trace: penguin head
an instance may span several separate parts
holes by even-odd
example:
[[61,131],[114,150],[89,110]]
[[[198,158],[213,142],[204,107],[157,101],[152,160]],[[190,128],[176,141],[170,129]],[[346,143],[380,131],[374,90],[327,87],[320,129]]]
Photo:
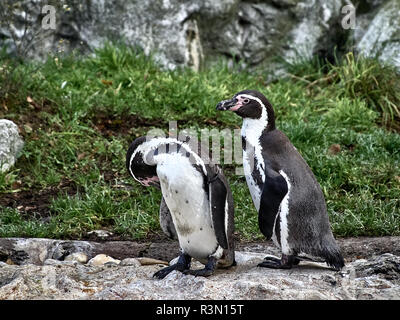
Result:
[[126,159],[126,166],[131,176],[140,183],[144,186],[153,186],[160,187],[160,185],[155,165],[150,165],[146,163],[145,158],[148,152],[147,142],[146,137],[140,137],[133,141],[129,148],[127,152]]
[[266,121],[270,130],[275,129],[275,120],[274,111],[270,103],[263,94],[255,90],[244,90],[235,94],[232,99],[224,100],[217,104],[216,109],[222,111],[232,111],[244,119],[248,118]]

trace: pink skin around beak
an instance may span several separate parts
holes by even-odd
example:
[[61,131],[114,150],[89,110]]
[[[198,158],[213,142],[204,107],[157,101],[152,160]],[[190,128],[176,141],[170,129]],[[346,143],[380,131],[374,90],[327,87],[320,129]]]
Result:
[[236,104],[236,105],[230,108],[229,110],[232,111],[236,111],[242,107],[242,104]]
[[150,186],[154,183],[158,182],[159,180],[157,176],[152,176],[154,177],[144,179],[142,180],[141,178],[140,183],[144,186],[148,187]]
[[240,96],[238,96],[230,100],[225,100],[220,102],[217,106],[217,110],[221,110],[224,111],[229,110],[234,112],[238,110],[244,105],[244,100],[247,99]]
[[237,99],[237,103],[232,107],[228,110],[235,111],[236,111],[240,109],[244,104],[244,100],[246,99],[240,96],[237,96],[236,99]]

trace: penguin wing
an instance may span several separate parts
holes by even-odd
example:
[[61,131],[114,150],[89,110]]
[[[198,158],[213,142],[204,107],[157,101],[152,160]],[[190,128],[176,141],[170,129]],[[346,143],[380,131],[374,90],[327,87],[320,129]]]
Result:
[[228,193],[227,189],[225,185],[219,176],[218,174],[209,181],[209,190],[210,212],[211,212],[215,235],[220,246],[225,249],[228,249],[228,244],[226,232],[226,221],[225,217],[228,213],[227,214],[228,207],[227,209],[228,204],[227,199]]
[[275,171],[271,169],[267,169],[266,172],[265,181],[262,192],[261,196],[259,212],[258,219],[260,231],[262,232],[267,239],[269,239],[272,237],[275,220],[279,210],[280,205],[283,199],[288,191],[288,187],[287,183],[285,179],[282,175]]
[[161,228],[163,231],[169,238],[174,239],[178,239],[178,238],[175,226],[169,209],[165,201],[164,197],[162,197],[160,205],[160,209],[159,213],[160,223]]

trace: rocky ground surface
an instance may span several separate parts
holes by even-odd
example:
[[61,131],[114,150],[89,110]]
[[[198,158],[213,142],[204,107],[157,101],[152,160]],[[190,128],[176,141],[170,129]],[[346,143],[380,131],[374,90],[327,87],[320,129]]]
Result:
[[[236,255],[237,265],[227,270],[217,270],[215,274],[209,278],[195,277],[174,271],[162,280],[153,279],[152,274],[166,266],[167,262],[177,255],[177,246],[176,242],[142,243],[123,241],[107,241],[103,242],[83,241],[67,241],[43,239],[0,239],[0,299],[246,299],[400,299],[400,237],[384,237],[382,238],[351,238],[338,240],[346,261],[346,267],[339,272],[332,271],[323,264],[304,262],[290,270],[273,270],[256,267],[266,254],[279,255],[278,251],[270,242],[250,243],[240,243],[237,247]],[[191,267],[198,268],[203,266],[195,261]]]

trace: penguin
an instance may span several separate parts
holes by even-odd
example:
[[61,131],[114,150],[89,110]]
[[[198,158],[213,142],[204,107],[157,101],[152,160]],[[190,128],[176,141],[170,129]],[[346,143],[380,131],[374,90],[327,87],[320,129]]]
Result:
[[[170,237],[179,241],[180,253],[177,263],[162,269],[155,273],[153,277],[161,279],[174,270],[193,275],[206,277],[212,275],[217,267],[226,268],[235,265],[234,241],[233,237],[234,227],[234,206],[232,194],[228,183],[220,167],[212,162],[206,163],[199,157],[200,151],[195,152],[188,143],[169,137],[140,137],[133,141],[126,154],[126,166],[130,175],[144,186],[155,186],[161,189],[162,197],[160,208],[160,224],[163,231]],[[190,270],[192,257],[206,265],[202,270]]]
[[222,111],[230,110],[244,119],[241,130],[243,154],[243,166],[245,178],[254,204],[258,212],[258,222],[260,231],[268,240],[272,239],[275,244],[280,247],[282,255],[280,259],[268,255],[258,266],[279,269],[289,269],[298,264],[302,260],[310,260],[320,262],[325,262],[333,269],[339,271],[344,265],[344,260],[332,233],[329,221],[325,199],[321,188],[309,166],[285,134],[276,128],[274,111],[272,105],[263,94],[254,90],[244,90],[234,95],[232,99],[222,101],[217,104],[216,109]]

